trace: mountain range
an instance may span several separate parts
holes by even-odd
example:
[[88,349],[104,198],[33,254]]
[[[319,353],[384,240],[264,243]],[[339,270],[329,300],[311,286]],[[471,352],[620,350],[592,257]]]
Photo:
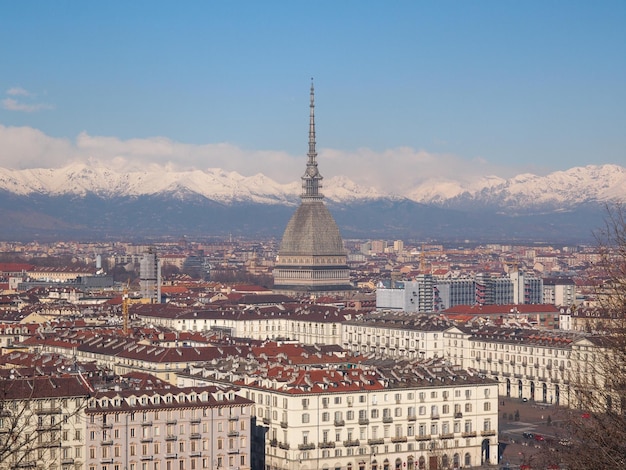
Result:
[[[189,235],[200,236],[222,236],[230,233],[251,238],[255,237],[280,236],[299,201],[300,183],[280,184],[262,174],[247,176],[218,169],[174,172],[161,169],[150,171],[118,172],[104,166],[74,163],[62,168],[52,169],[0,170],[0,239],[61,238],[133,238]],[[593,231],[602,225],[604,205],[626,201],[626,167],[607,165],[577,167],[543,176],[521,174],[509,179],[491,176],[468,185],[448,180],[429,180],[402,194],[390,194],[359,185],[344,176],[324,180],[324,192],[327,203],[345,237],[354,238],[384,237],[418,239],[497,241],[512,240],[583,242],[593,239]]]

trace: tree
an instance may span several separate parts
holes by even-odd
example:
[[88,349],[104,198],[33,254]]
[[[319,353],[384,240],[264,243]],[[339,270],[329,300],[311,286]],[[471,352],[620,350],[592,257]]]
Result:
[[601,261],[597,265],[599,281],[597,285],[596,300],[604,315],[602,334],[597,331],[587,336],[584,344],[580,349],[573,351],[571,359],[574,366],[574,372],[570,385],[571,408],[565,412],[563,419],[563,434],[552,452],[543,453],[544,463],[559,463],[570,470],[596,468],[626,468],[626,209],[621,203],[606,208],[605,226],[596,236]]
[[59,468],[62,461],[74,460],[73,452],[77,443],[83,444],[85,436],[81,436],[83,412],[90,391],[88,386],[79,376],[47,377],[30,378],[0,378],[0,470],[9,470],[24,468]]

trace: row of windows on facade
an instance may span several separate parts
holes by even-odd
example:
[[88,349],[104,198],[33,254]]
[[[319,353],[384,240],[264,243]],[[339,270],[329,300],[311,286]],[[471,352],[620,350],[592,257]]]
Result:
[[[181,440],[177,442],[167,442],[162,448],[161,443],[145,444],[137,445],[132,443],[128,447],[128,454],[130,457],[141,456],[141,457],[150,456],[157,458],[161,456],[161,451],[164,450],[166,455],[171,455],[177,453],[208,451],[212,449],[210,440],[194,441],[196,440],[184,441]],[[89,458],[92,459],[100,458],[104,459],[109,458],[118,458],[122,457],[122,446],[118,445],[112,446],[102,445],[101,447],[89,447]],[[240,451],[246,448],[246,438],[244,437],[238,439],[234,438],[225,439],[221,438],[216,439],[214,450],[236,450]],[[76,447],[76,452],[79,454],[80,447]],[[80,454],[75,456],[79,458]],[[141,449],[141,453],[137,452]]]
[[[382,419],[396,417],[401,418],[403,415],[403,408],[397,407],[393,409],[393,415],[391,408],[382,409]],[[407,417],[423,416],[427,414],[427,406],[421,406],[417,407],[408,406],[407,411]],[[471,414],[473,406],[471,402],[463,404],[454,404],[454,413],[458,414],[463,412]],[[430,417],[440,417],[439,405],[430,405]],[[334,411],[334,422],[343,422],[344,411]],[[369,418],[374,419],[381,418],[380,409],[371,409]],[[451,411],[450,405],[445,404],[441,406],[441,415],[449,415]],[[311,417],[310,413],[301,413],[301,422],[304,424],[309,423]],[[367,410],[358,410],[358,419],[363,420],[368,419]],[[355,419],[355,412],[352,410],[345,412],[346,420],[350,421]],[[321,413],[321,421],[326,422],[330,421],[331,413],[327,412]],[[491,402],[483,402],[483,411],[487,412],[491,411]],[[262,415],[263,411],[260,407],[257,415]]]
[[[204,422],[200,429],[200,424],[194,423],[188,426],[184,424],[178,425],[170,424],[165,426],[165,436],[186,435],[188,430],[191,435],[199,434],[202,429],[202,433],[208,433],[211,429],[209,423]],[[128,431],[130,438],[141,437],[142,439],[161,436],[160,426],[141,426],[141,436],[138,436],[135,427],[130,427]],[[217,422],[217,432],[232,432],[245,431],[247,426],[245,419],[237,422],[229,421],[228,426],[224,426],[225,423]],[[120,439],[120,429],[114,429],[110,430],[104,429],[101,433],[103,442],[109,439]],[[90,433],[90,440],[94,440],[98,439],[100,432],[92,430]],[[224,429],[226,427],[229,429]]]
[[[110,423],[109,416],[113,416],[113,422],[119,423],[123,416],[128,416],[129,422],[140,421],[144,422],[149,421],[157,421],[163,418],[167,420],[180,419],[193,419],[201,417],[209,417],[214,409],[218,417],[230,417],[237,416],[235,408],[229,408],[217,407],[215,408],[202,408],[201,411],[196,409],[187,410],[183,409],[177,410],[166,410],[162,415],[160,411],[156,410],[150,412],[146,411],[138,413],[136,412],[131,412],[127,414],[117,413],[99,415],[103,424]],[[95,423],[97,414],[89,414],[89,423]],[[241,415],[246,415],[246,408],[241,406],[240,411]],[[138,420],[138,415],[140,415],[141,420]]]
[[[411,424],[406,427],[407,431],[405,435],[403,425],[396,425],[394,429],[395,435],[391,436],[391,426],[383,426],[383,434],[379,436],[379,426],[372,426],[369,435],[367,428],[360,428],[357,435],[353,429],[347,429],[345,434],[346,438],[343,438],[344,434],[342,431],[338,431],[322,430],[322,442],[327,443],[332,441],[336,442],[372,439],[385,438],[396,438],[420,436],[420,437],[429,436],[447,435],[454,433],[472,433],[474,430],[472,420],[466,420],[462,425],[461,421],[454,421],[451,427],[449,422],[442,422],[441,426],[437,423],[425,424],[427,423],[420,423],[416,426]],[[493,431],[492,422],[490,418],[483,419],[482,431]],[[302,431],[302,444],[309,444],[309,431]],[[284,432],[285,442],[288,434]]]
[[[164,462],[156,461],[138,463],[130,462],[128,466],[119,464],[101,465],[100,466],[90,465],[88,470],[191,470],[212,468],[223,468],[227,465],[228,467],[247,466],[247,460],[245,455],[237,456],[219,456],[212,460],[208,458],[172,459]],[[50,470],[54,470],[51,466]]]
[[[395,464],[395,470],[405,469],[408,470],[414,470],[416,466],[420,470],[426,468],[426,460],[424,456],[420,456],[416,461],[414,456],[408,456],[405,468],[401,459],[396,459]],[[396,444],[391,450],[388,445],[381,448],[372,445],[371,454],[375,455],[380,453],[387,454],[393,449],[394,452],[403,452],[401,444]],[[390,470],[391,464],[388,458],[379,463],[376,458],[371,461],[371,470]],[[334,449],[333,451],[329,450],[322,450],[322,459],[334,457],[342,457],[344,453],[343,449]],[[366,461],[361,461],[356,464],[349,463],[345,466],[346,470],[368,470]],[[355,452],[355,448],[349,448],[344,451],[347,456],[363,455],[367,455],[367,448],[358,448]],[[433,451],[437,447],[435,443],[419,443],[418,451]],[[446,453],[442,453],[441,458],[441,468],[449,468],[450,456]],[[455,452],[452,456],[452,461],[455,468],[459,467],[461,458],[461,454]],[[463,462],[465,466],[470,467],[472,461],[471,454],[468,452],[464,454]],[[307,460],[311,458],[310,452],[301,452],[301,460]],[[411,452],[416,450],[412,443],[407,445],[407,451]],[[441,448],[446,449],[448,444],[444,441]],[[324,470],[330,470],[329,466],[325,464],[322,468]],[[334,467],[334,470],[343,470],[342,467]],[[454,448],[459,448],[458,442],[455,442]]]
[[[382,402],[387,402],[392,399],[397,403],[403,402],[403,396],[400,392],[393,394],[382,394]],[[302,398],[302,409],[308,409],[310,404],[310,398]],[[334,396],[332,402],[336,405],[342,405],[343,396]],[[417,394],[419,401],[425,401],[428,395],[427,392],[418,392]],[[439,399],[439,391],[433,390],[429,393],[430,399]],[[464,389],[464,395],[467,400],[472,398],[472,389]],[[407,392],[406,397],[407,401],[415,400],[415,392]],[[367,395],[358,395],[358,402],[363,404],[367,402]],[[441,391],[441,396],[444,400],[448,399],[450,395],[449,390]],[[330,402],[330,397],[322,397],[322,407],[327,406]],[[461,398],[463,394],[461,389],[455,389],[454,394],[455,398]],[[490,397],[490,388],[484,388],[483,393],[485,398]],[[377,395],[371,395],[373,405],[377,404],[378,399],[381,397]],[[265,395],[265,405],[270,406],[270,401],[271,394]],[[348,405],[353,404],[353,397],[349,396],[345,398]],[[259,393],[257,403],[263,404],[263,394]],[[272,406],[278,407],[277,397],[273,396]],[[287,408],[288,403],[287,399],[283,399],[283,408]],[[254,392],[252,392],[251,399],[254,400]]]

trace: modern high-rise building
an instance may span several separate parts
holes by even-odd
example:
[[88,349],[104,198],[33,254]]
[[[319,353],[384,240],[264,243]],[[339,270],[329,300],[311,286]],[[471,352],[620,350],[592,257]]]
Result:
[[279,293],[317,295],[344,294],[352,289],[347,262],[347,255],[338,226],[323,201],[323,195],[320,191],[323,177],[318,170],[315,135],[314,100],[314,87],[311,83],[310,102],[309,148],[306,170],[302,178],[302,186],[301,203],[286,227],[279,250],[274,271],[274,291]]
[[152,303],[161,303],[161,265],[155,248],[150,247],[143,255],[140,261],[140,291],[142,299],[148,299]]

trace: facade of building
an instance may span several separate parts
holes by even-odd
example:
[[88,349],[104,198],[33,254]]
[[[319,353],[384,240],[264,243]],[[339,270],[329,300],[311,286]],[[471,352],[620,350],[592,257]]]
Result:
[[140,263],[140,273],[139,278],[140,288],[140,292],[142,299],[146,299],[151,303],[161,303],[161,264],[156,249],[153,248],[149,248],[142,257]]
[[0,380],[3,407],[0,411],[0,470],[12,470],[18,468],[26,468],[56,470],[73,470],[84,469],[85,455],[85,427],[84,410],[88,397],[92,391],[86,383],[78,376],[42,377],[27,379]]
[[397,281],[394,286],[389,288],[378,287],[376,291],[376,301],[377,309],[386,310],[402,310],[408,312],[439,312],[457,305],[471,305],[536,304],[542,303],[543,295],[543,284],[541,279],[534,276],[515,271],[506,276],[495,276],[485,273],[479,273],[473,277],[455,278],[441,278],[428,274],[417,275],[412,281]]
[[315,147],[314,90],[311,84],[310,108],[309,146],[308,159],[305,173],[302,177],[302,186],[301,203],[286,227],[280,246],[273,273],[274,279],[274,291],[280,293],[303,295],[315,295],[344,294],[352,289],[347,262],[347,255],[340,232],[336,223],[323,201],[323,195],[320,191],[323,178],[319,172],[316,159],[317,155]]
[[265,438],[265,470],[338,469],[366,470],[459,468],[497,462],[498,411],[497,382],[450,365],[444,360],[383,362],[367,361],[357,363],[349,357],[344,360],[350,367],[309,363],[305,366],[287,365],[273,362],[265,367],[253,368],[254,374],[238,371],[219,377],[210,370],[180,379],[194,384],[218,383],[228,377],[235,381],[244,396],[255,402],[253,412]]
[[544,303],[549,303],[558,306],[570,307],[576,304],[576,286],[572,278],[545,278],[543,281],[543,289]]
[[252,402],[236,394],[233,389],[219,389],[215,387],[180,388],[173,387],[169,389],[112,391],[101,392],[90,398],[85,412],[86,420],[85,461],[87,470],[148,470],[251,469],[251,420]]

